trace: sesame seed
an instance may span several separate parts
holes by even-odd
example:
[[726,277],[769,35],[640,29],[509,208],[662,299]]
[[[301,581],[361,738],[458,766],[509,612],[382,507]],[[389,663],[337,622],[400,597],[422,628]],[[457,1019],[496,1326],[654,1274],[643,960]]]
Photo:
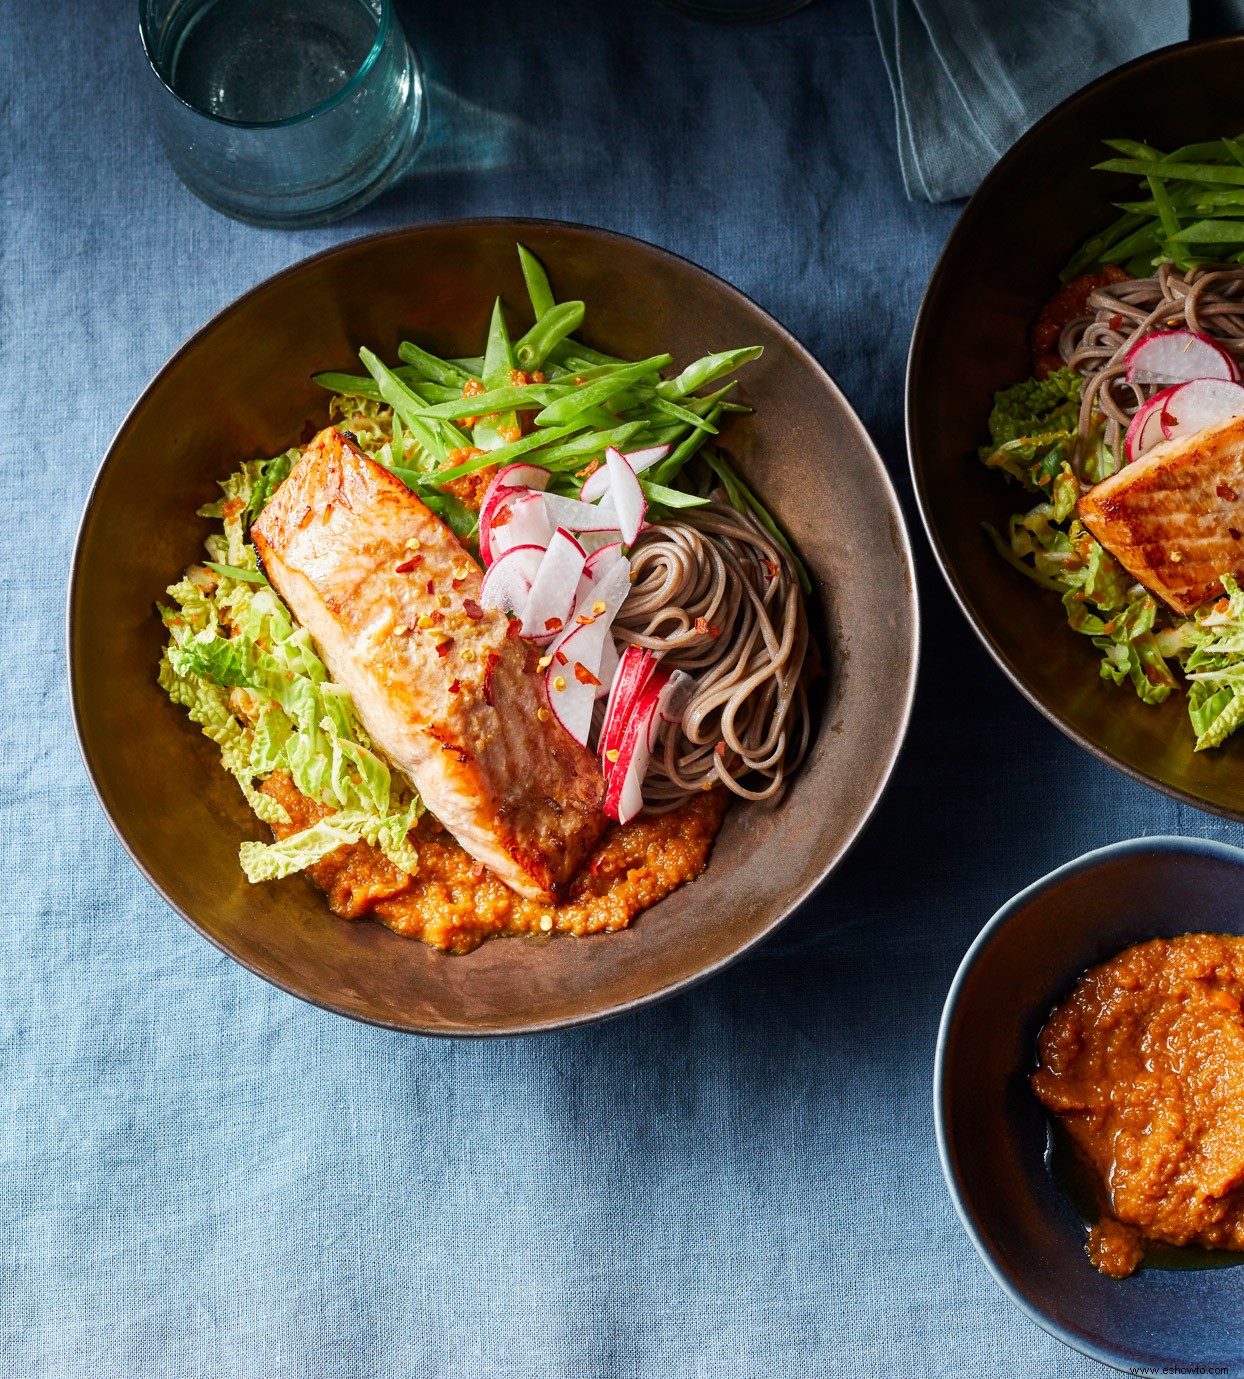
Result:
[[549,711],[543,707],[537,710],[537,717],[540,722],[547,722],[550,716]]
[[558,691],[564,691],[566,687],[566,681],[564,677],[559,674],[553,681],[554,688]]

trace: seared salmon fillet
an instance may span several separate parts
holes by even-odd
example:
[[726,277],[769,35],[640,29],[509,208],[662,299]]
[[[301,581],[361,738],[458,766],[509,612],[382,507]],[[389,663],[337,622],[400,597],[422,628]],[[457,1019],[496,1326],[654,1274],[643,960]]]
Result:
[[393,764],[406,773],[433,814],[469,852],[517,892],[536,901],[555,899],[597,841],[604,827],[602,778],[594,756],[572,738],[551,715],[535,648],[507,634],[508,618],[479,604],[482,571],[448,528],[400,481],[353,446],[339,431],[331,427],[317,435],[250,530],[272,584],[314,640],[334,680],[350,693],[365,729]]
[[1111,477],[1097,484],[1078,502],[1077,512],[1090,531],[1136,580],[1178,612],[1184,615],[1222,592],[1221,575],[1244,575],[1244,417],[1158,445]]

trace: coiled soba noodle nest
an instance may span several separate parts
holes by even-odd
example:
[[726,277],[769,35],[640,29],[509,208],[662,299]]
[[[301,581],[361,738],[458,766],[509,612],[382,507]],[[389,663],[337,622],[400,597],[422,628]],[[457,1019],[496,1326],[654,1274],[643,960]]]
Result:
[[1163,385],[1127,383],[1126,353],[1143,336],[1155,330],[1185,329],[1211,336],[1237,360],[1244,358],[1244,266],[1197,265],[1183,272],[1167,261],[1150,277],[1107,284],[1089,295],[1086,305],[1091,313],[1067,323],[1059,337],[1059,353],[1066,366],[1083,376],[1075,468],[1083,482],[1083,464],[1089,448],[1093,413],[1098,410],[1107,418],[1106,442],[1120,460],[1122,435],[1136,410]]
[[807,613],[792,559],[753,516],[738,513],[718,490],[709,504],[662,521],[641,534],[629,553],[635,582],[612,628],[618,639],[661,653],[662,664],[686,670],[696,681],[677,725],[671,724],[654,753],[644,787],[646,805],[658,811],[671,809],[697,791],[720,785],[749,800],[775,799],[808,750],[810,726],[804,674],[809,641]]

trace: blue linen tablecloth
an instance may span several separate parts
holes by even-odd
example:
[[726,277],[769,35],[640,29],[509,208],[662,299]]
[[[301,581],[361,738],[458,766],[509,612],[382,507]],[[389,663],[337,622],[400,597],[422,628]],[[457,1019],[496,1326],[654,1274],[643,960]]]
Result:
[[511,212],[582,220],[653,240],[731,279],[794,330],[837,377],[877,439],[914,520],[900,428],[904,353],[921,289],[957,211],[904,200],[885,69],[864,0],[823,0],[780,24],[714,30],[646,2],[605,8],[554,0],[405,9],[430,73],[433,129],[421,163],[405,182],[347,225],[302,234],[261,231],[227,221],[196,202],[165,167],[143,107],[134,5],[0,0],[0,410],[5,757],[0,875],[0,1376],[261,1379],[534,1376],[1090,1376],[1105,1372],[1047,1337],[1001,1296],[958,1225],[939,1173],[929,1104],[934,1031],[950,976],[983,920],[1019,887],[1083,850],[1133,834],[1185,832],[1244,844],[1244,830],[1164,799],[1081,753],[1022,700],[973,640],[917,537],[926,626],[918,712],[893,787],[866,837],[822,892],[771,942],[718,979],[671,1002],[607,1025],[521,1041],[445,1043],[376,1031],[298,1003],[234,965],[173,916],[130,865],[99,811],[73,745],[65,692],[62,609],[74,525],[100,455],[131,402],[178,342],[237,293],[307,253],[363,231],[434,217]]

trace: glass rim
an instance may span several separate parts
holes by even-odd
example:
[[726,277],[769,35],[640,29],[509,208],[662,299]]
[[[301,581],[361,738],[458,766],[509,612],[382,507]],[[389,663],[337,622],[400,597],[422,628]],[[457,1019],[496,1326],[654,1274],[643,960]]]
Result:
[[205,110],[188,100],[177,91],[161,70],[154,53],[155,45],[149,34],[149,5],[144,3],[140,5],[139,26],[140,37],[148,66],[168,94],[186,109],[201,118],[226,127],[251,130],[290,128],[327,112],[343,102],[357,89],[374,65],[387,38],[391,20],[392,0],[378,0],[380,15],[375,38],[369,51],[356,71],[344,85],[324,100],[302,112],[276,120],[252,121],[235,119]]

